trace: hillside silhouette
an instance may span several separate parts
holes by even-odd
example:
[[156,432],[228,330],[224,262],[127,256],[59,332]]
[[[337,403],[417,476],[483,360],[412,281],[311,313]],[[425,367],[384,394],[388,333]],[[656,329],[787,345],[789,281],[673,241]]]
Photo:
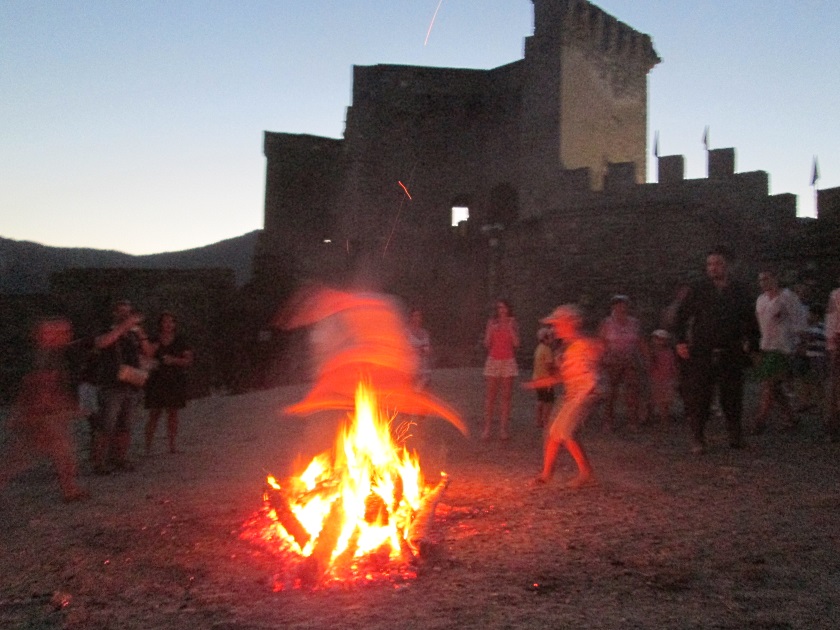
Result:
[[234,271],[237,285],[241,286],[250,279],[253,252],[260,231],[256,230],[242,235],[202,247],[179,251],[147,255],[133,255],[117,251],[86,248],[67,248],[47,246],[28,241],[18,241],[0,237],[0,294],[12,295],[48,293],[51,274],[71,268],[133,268],[156,269],[165,268],[188,269],[215,267],[229,268]]

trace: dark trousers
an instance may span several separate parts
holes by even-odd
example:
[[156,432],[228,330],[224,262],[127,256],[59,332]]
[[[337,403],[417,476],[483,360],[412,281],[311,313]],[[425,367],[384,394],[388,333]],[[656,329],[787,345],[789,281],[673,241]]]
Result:
[[740,445],[742,441],[742,421],[744,378],[744,358],[727,352],[716,352],[711,354],[697,354],[684,363],[682,388],[687,415],[695,440],[700,443],[705,443],[705,428],[709,418],[712,402],[716,389],[719,395],[720,404],[725,418],[730,445]]

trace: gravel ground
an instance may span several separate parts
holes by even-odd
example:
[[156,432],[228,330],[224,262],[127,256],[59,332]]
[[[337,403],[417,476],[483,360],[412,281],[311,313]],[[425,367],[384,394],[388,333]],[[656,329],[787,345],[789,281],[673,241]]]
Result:
[[[276,589],[283,579],[286,561],[244,538],[245,524],[259,512],[265,474],[286,475],[334,442],[336,419],[321,416],[302,420],[283,417],[281,408],[304,394],[299,387],[193,401],[183,415],[182,455],[165,455],[162,434],[151,457],[140,459],[137,472],[83,479],[93,495],[87,503],[62,504],[49,466],[35,467],[0,493],[0,628],[207,628],[221,630],[308,628],[834,628],[840,623],[840,526],[839,445],[825,442],[816,416],[806,416],[797,430],[785,433],[775,425],[741,452],[727,448],[722,420],[711,423],[709,454],[690,456],[687,430],[681,423],[606,434],[595,417],[582,433],[601,484],[574,492],[562,489],[562,478],[573,475],[573,463],[562,456],[556,483],[532,490],[527,484],[540,467],[541,434],[533,425],[533,392],[516,391],[513,440],[481,443],[476,438],[484,389],[480,369],[438,370],[433,377],[437,393],[460,410],[475,432],[466,439],[439,419],[424,421],[412,439],[429,477],[445,469],[452,481],[437,512],[431,553],[410,578],[403,573],[312,590]],[[754,407],[754,391],[747,392],[747,414]]]

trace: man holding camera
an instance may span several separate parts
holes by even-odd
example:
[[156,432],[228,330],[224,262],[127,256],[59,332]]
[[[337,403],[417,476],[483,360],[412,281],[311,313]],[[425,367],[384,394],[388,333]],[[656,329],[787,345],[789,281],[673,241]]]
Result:
[[147,336],[142,327],[143,317],[133,309],[129,300],[121,300],[115,303],[112,313],[113,321],[109,330],[96,337],[95,346],[99,353],[98,381],[100,396],[100,410],[96,417],[91,458],[94,474],[107,474],[113,470],[122,471],[133,471],[133,465],[128,459],[133,421],[142,396],[141,360],[141,356],[149,356],[150,350]]

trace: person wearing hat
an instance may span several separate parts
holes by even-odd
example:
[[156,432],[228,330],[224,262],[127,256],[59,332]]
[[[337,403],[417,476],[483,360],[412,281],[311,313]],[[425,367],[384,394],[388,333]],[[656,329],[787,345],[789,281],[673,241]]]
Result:
[[628,426],[637,430],[641,422],[640,411],[640,391],[642,382],[643,348],[643,341],[639,319],[629,315],[629,297],[625,295],[614,295],[610,303],[610,315],[602,320],[598,333],[605,345],[604,363],[607,387],[605,413],[605,426],[611,430],[615,428],[614,410],[619,394],[623,389]]
[[555,337],[563,340],[564,344],[558,371],[553,375],[525,383],[525,388],[534,389],[546,387],[559,383],[563,385],[563,395],[557,406],[547,431],[544,448],[543,469],[533,482],[538,486],[548,483],[552,477],[555,463],[561,447],[565,447],[577,464],[578,475],[565,483],[567,488],[577,489],[594,483],[593,469],[584,449],[577,439],[579,429],[594,407],[598,399],[599,372],[598,367],[603,347],[600,341],[584,335],[581,328],[583,316],[575,305],[564,305],[557,308],[540,322],[552,326]]

